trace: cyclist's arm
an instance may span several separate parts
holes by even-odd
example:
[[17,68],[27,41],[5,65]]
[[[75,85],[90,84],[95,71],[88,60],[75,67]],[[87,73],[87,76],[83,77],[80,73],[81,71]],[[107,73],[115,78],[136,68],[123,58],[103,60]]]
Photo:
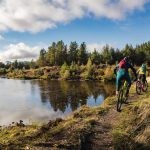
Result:
[[136,73],[137,74],[139,74],[140,70],[139,68]]
[[114,69],[114,73],[116,76],[117,72],[119,65],[117,65]]
[[134,68],[130,63],[129,66],[133,72],[137,80],[137,74],[135,69]]
[[147,72],[149,75],[149,71],[148,67],[146,67],[146,71],[145,75],[147,75]]

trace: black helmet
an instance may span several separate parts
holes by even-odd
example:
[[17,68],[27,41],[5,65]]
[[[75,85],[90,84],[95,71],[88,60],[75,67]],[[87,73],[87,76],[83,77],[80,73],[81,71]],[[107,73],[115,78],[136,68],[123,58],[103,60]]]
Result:
[[125,57],[124,56],[124,61],[127,62],[129,62],[129,56]]

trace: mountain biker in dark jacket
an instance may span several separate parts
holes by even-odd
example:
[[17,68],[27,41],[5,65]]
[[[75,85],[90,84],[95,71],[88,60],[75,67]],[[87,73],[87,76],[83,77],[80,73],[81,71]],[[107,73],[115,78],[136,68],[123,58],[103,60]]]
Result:
[[118,93],[120,89],[121,83],[121,81],[125,79],[128,83],[128,89],[127,94],[128,94],[131,84],[131,80],[128,70],[130,67],[133,72],[137,80],[137,76],[136,71],[133,66],[129,63],[129,57],[125,57],[125,58],[121,60],[117,66],[115,67],[114,72],[116,75],[116,94],[118,97]]

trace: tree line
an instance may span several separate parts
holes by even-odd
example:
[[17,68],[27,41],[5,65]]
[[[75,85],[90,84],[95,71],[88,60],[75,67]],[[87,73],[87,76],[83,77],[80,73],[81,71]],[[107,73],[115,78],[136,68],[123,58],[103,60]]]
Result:
[[150,41],[141,44],[134,47],[130,44],[126,44],[124,48],[120,50],[112,47],[108,45],[104,46],[101,50],[94,49],[94,51],[90,52],[87,50],[87,46],[85,42],[84,42],[79,45],[76,41],[72,42],[71,42],[68,47],[62,40],[57,42],[53,42],[47,49],[48,50],[42,49],[41,49],[37,60],[31,60],[30,62],[24,61],[26,62],[21,62],[16,60],[13,62],[8,62],[4,64],[3,62],[0,62],[0,68],[4,68],[7,69],[11,68],[18,69],[22,69],[37,68],[47,66],[62,66],[65,62],[67,65],[71,65],[73,63],[79,65],[86,65],[89,59],[91,60],[92,64],[98,65],[103,64],[108,64],[110,65],[115,64],[120,61],[123,57],[128,56],[130,56],[132,65],[141,65],[142,63],[146,63],[150,66]]

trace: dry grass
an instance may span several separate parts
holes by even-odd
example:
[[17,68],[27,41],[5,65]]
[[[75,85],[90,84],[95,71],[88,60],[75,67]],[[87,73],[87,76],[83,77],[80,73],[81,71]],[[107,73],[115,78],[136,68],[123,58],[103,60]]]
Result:
[[148,93],[144,94],[146,95],[137,96],[137,101],[131,102],[128,106],[124,108],[123,112],[121,112],[120,117],[116,126],[113,132],[114,138],[114,142],[116,149],[119,149],[120,147],[124,149],[136,149],[143,150],[149,148],[150,148],[150,106],[150,94]]

